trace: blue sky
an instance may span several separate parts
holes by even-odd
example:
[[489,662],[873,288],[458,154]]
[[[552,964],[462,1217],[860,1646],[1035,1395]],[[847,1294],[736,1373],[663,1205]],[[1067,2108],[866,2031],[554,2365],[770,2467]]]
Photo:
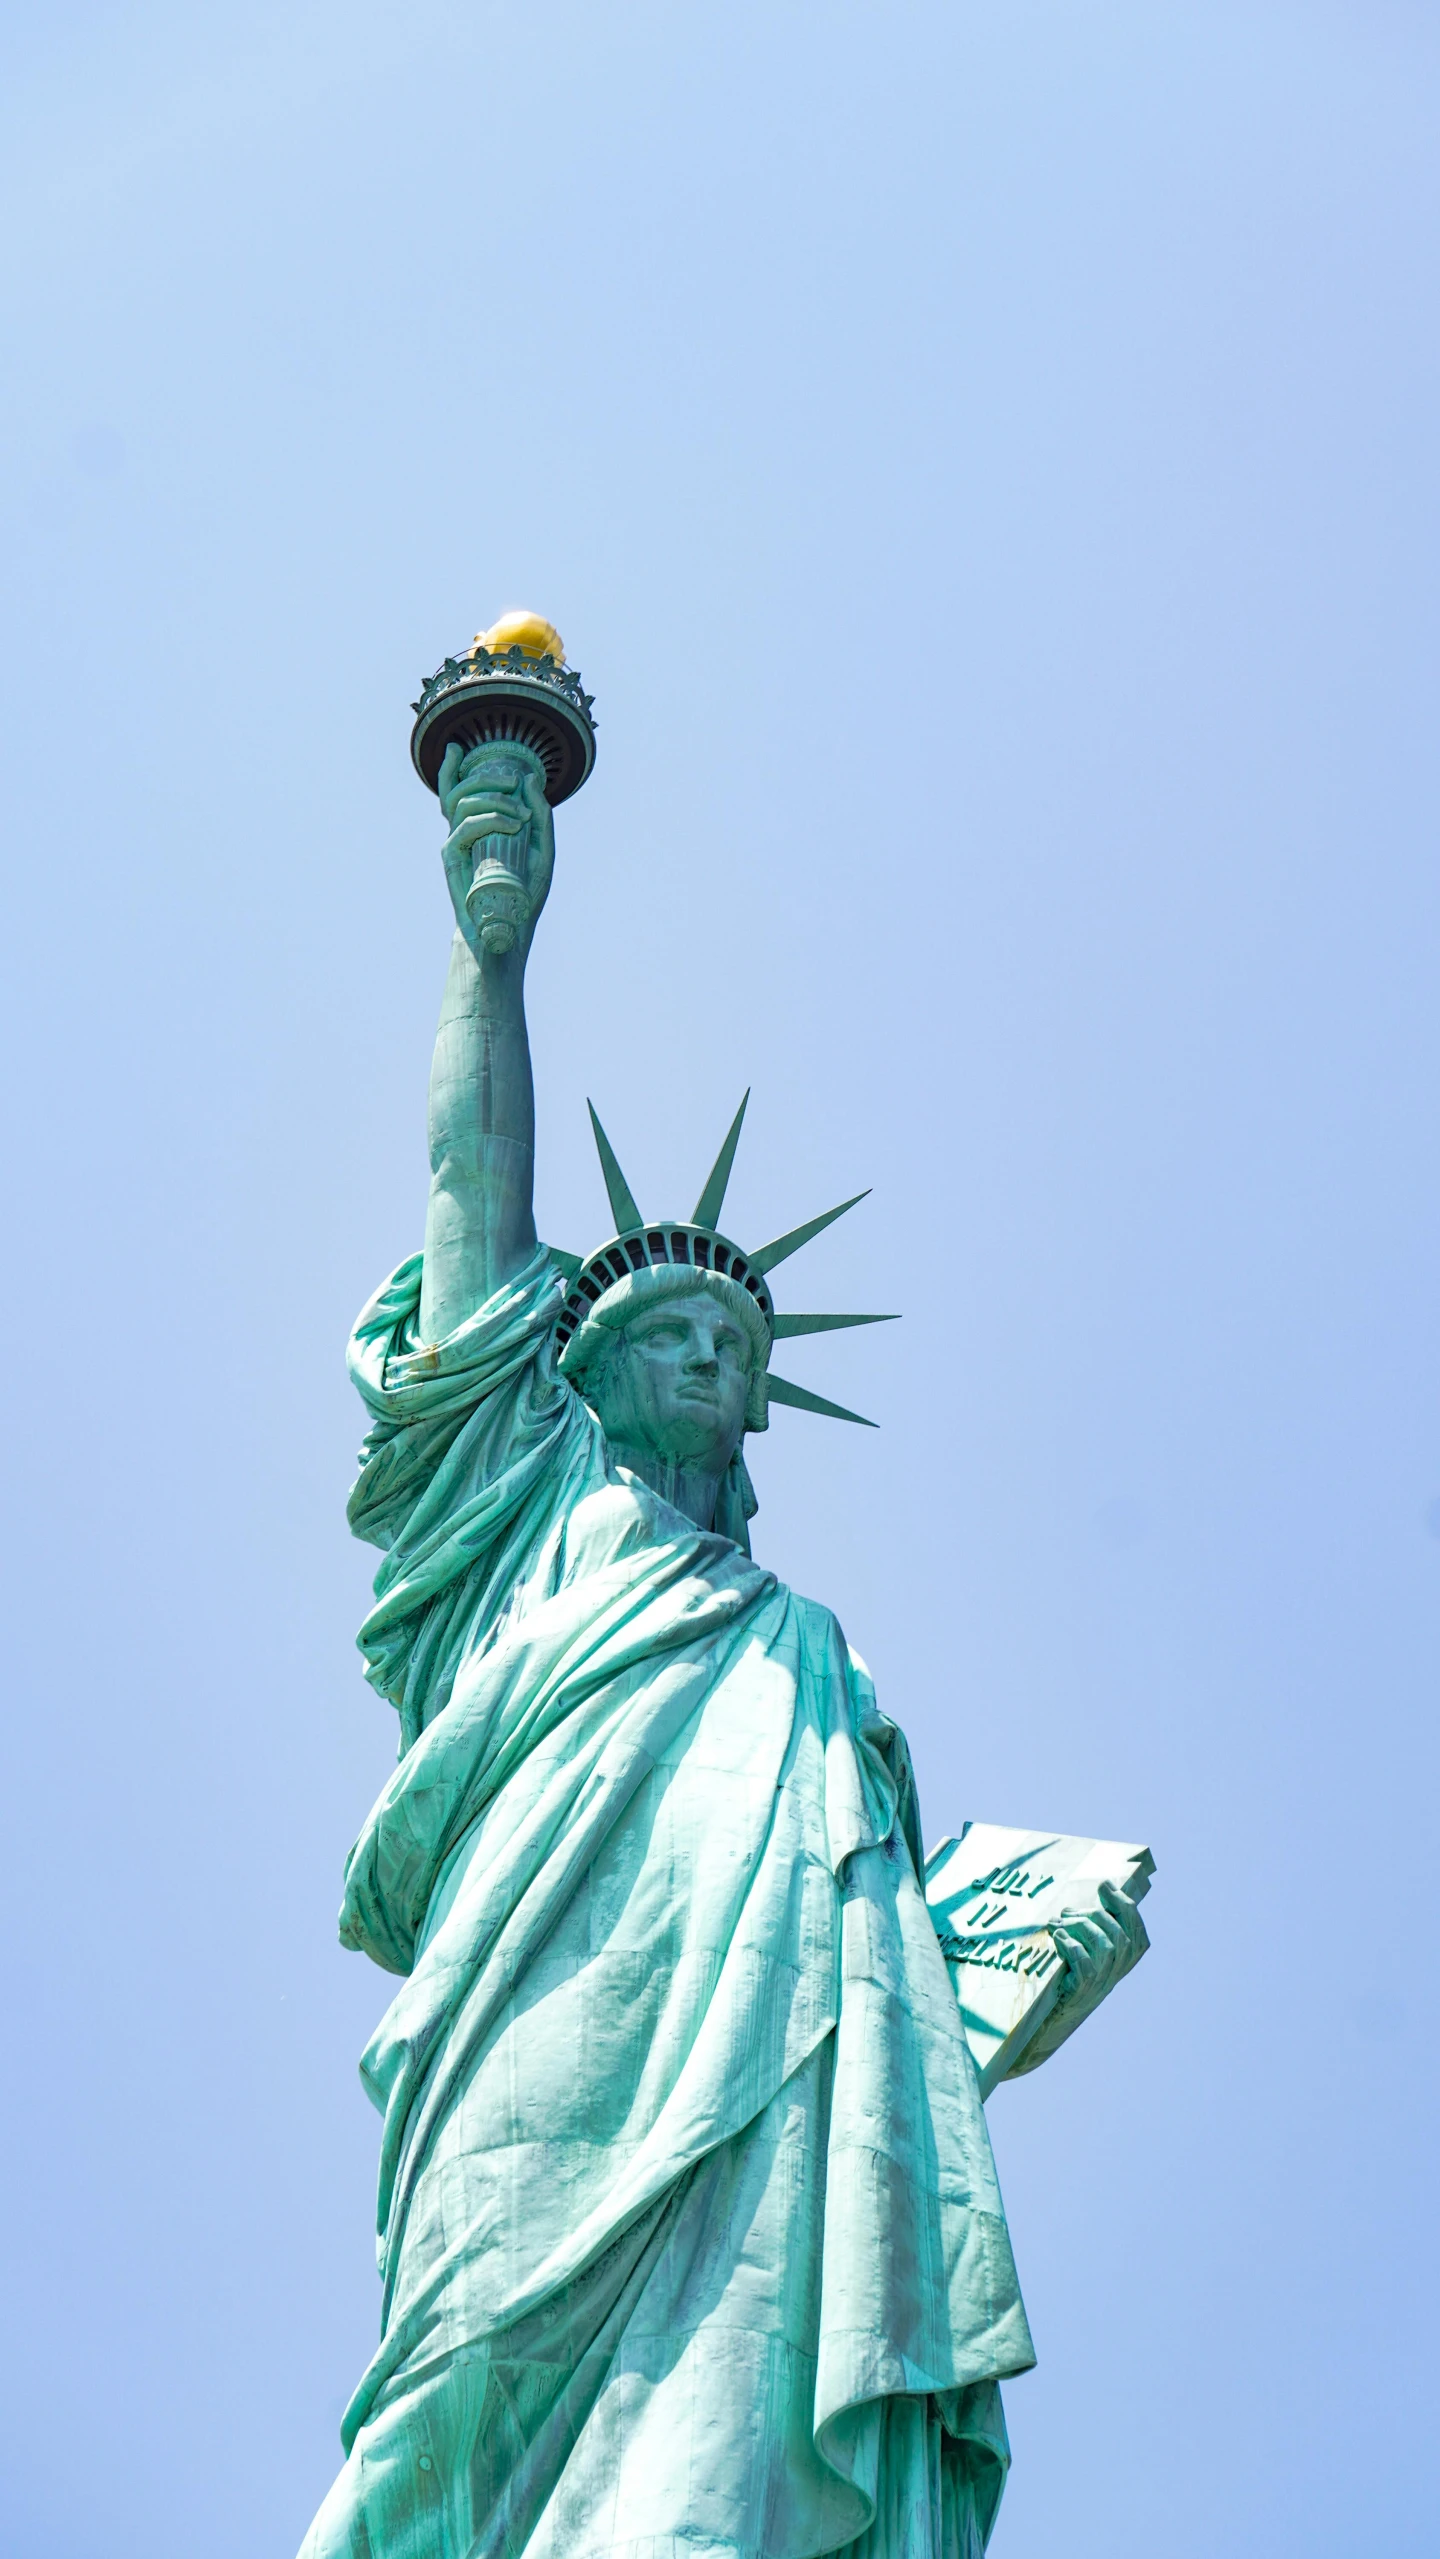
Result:
[[838,1611],[914,1747],[932,1837],[969,1815],[1149,1841],[1154,1956],[1049,2069],[996,2095],[991,2120],[1041,2365],[1007,2394],[1017,2460],[996,2559],[1433,2552],[1434,1746],[1440,1495],[1436,745],[1440,29],[1409,4],[636,7],[65,7],[10,23],[1,109],[5,1123],[12,1238],[7,1370],[9,2231],[0,2537],[22,2559],[243,2559],[293,2549],[333,2470],[337,2417],[374,2339],[374,2118],[354,2073],[387,1985],[334,1941],[342,1859],[395,1747],[352,1651],[369,1569],[341,1516],[360,1425],[340,1360],[351,1314],[422,1229],[425,1075],[448,933],[436,809],[408,769],[409,700],[439,658],[512,603],[553,616],[598,700],[597,774],[560,822],[557,883],[531,969],[545,1233],[583,1250],[606,1226],[584,1104],[592,1094],[647,1212],[688,1207],[744,1085],[755,1086],[729,1212],[752,1243],[870,1182],[874,1196],[791,1267],[782,1303],[901,1307],[903,1324],[787,1348],[787,1372],[881,1420],[875,1435],[782,1412],[753,1452],[757,1553]]

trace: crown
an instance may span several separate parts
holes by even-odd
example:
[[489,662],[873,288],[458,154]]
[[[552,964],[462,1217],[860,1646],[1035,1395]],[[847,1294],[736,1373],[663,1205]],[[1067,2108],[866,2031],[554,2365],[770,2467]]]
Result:
[[747,1329],[764,1348],[764,1400],[874,1428],[866,1418],[769,1372],[769,1354],[776,1340],[894,1320],[892,1315],[776,1313],[768,1274],[869,1194],[864,1191],[753,1251],[744,1251],[719,1229],[718,1224],[749,1098],[747,1090],[689,1220],[645,1220],[591,1102],[590,1118],[617,1233],[584,1259],[549,1248],[568,1287],[557,1328],[560,1366],[574,1375],[583,1367],[582,1336],[604,1322],[597,1312],[609,1291],[632,1294],[638,1273],[682,1271],[703,1288],[722,1282],[721,1295],[738,1289],[749,1302]]
[[545,772],[545,795],[553,807],[569,797],[587,780],[596,756],[592,696],[584,692],[579,674],[564,663],[564,644],[554,626],[528,611],[504,615],[459,658],[449,656],[420,689],[411,741],[412,761],[425,784],[435,791],[446,746],[456,741],[466,750],[487,742],[523,744],[539,756]]

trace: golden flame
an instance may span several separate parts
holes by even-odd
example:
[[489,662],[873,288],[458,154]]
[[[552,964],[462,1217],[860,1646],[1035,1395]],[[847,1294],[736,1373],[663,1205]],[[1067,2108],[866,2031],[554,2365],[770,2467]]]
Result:
[[477,634],[476,644],[495,654],[502,654],[518,644],[525,656],[537,661],[548,653],[559,665],[564,663],[564,644],[554,626],[538,614],[524,610],[515,610],[502,615],[487,631]]

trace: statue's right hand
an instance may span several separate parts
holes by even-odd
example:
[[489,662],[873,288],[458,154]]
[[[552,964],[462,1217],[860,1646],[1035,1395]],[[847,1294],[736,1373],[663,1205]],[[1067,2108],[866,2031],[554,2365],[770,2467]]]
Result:
[[454,741],[446,749],[436,788],[450,828],[443,850],[444,867],[459,930],[478,960],[496,945],[482,940],[483,924],[470,896],[476,880],[477,848],[486,838],[523,838],[524,854],[513,866],[524,891],[524,915],[516,937],[522,961],[550,887],[554,858],[553,816],[540,778],[529,758],[509,751],[501,744],[485,744],[466,752]]

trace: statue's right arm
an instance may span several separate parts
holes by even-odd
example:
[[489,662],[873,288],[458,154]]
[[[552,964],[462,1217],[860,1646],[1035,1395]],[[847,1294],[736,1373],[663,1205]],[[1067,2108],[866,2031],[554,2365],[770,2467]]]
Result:
[[[444,849],[445,869],[457,921],[433,1061],[429,1098],[430,1186],[420,1313],[421,1340],[434,1343],[448,1335],[532,1257],[537,1242],[533,1211],[534,1095],[524,1004],[524,976],[531,934],[549,886],[553,857],[553,821],[536,768],[483,747],[464,757],[452,745],[441,768],[438,791],[451,830]],[[474,874],[475,844],[483,837],[516,830],[530,821],[527,875],[531,918],[511,951],[485,951],[464,900]]]

